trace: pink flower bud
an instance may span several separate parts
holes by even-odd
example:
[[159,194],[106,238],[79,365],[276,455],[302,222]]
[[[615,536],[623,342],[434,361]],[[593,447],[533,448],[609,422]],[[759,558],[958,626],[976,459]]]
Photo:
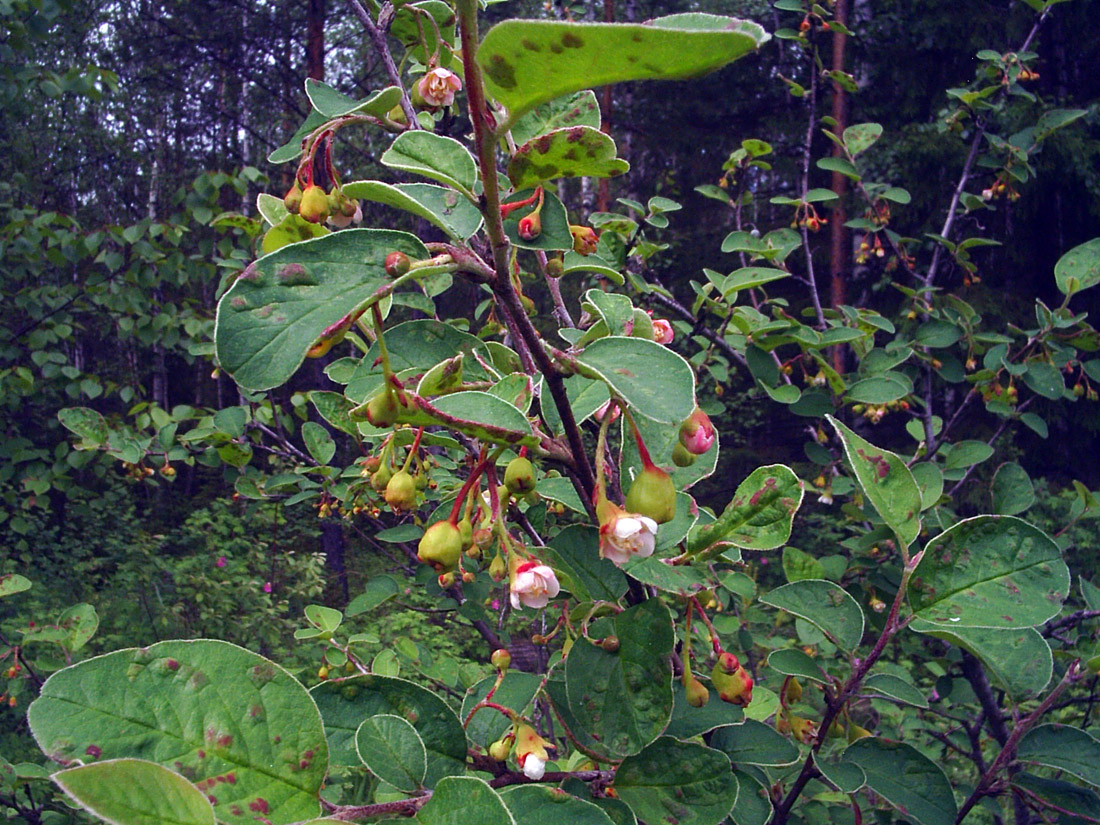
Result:
[[215,566],[219,568],[225,567],[227,563],[227,558],[223,555],[218,557],[215,562]]
[[440,67],[427,72],[418,83],[418,91],[426,104],[435,107],[453,105],[455,92],[462,89],[462,81],[455,73]]
[[692,454],[701,455],[707,452],[713,444],[716,436],[714,428],[709,418],[698,406],[688,419],[684,421],[680,428],[679,437],[680,443]]
[[263,585],[263,592],[267,593],[271,593],[273,589],[272,582],[268,581]]

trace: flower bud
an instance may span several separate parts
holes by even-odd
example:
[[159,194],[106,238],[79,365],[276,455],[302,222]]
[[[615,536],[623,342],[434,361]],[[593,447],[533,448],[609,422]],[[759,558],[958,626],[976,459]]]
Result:
[[855,724],[850,722],[849,724],[847,738],[849,743],[852,743],[860,739],[868,737],[873,735],[870,731]]
[[511,662],[510,652],[504,648],[497,648],[491,655],[490,660],[492,665],[499,671],[505,671],[509,669]]
[[530,460],[525,457],[520,456],[511,460],[507,466],[504,479],[505,487],[515,496],[522,496],[534,490],[535,484],[534,468]]
[[489,747],[488,752],[491,758],[500,762],[506,761],[511,752],[514,737],[510,734],[494,742]]
[[483,527],[473,531],[472,537],[472,541],[480,550],[486,550],[493,545],[494,536],[492,530]]
[[525,241],[533,241],[537,239],[541,233],[541,219],[539,213],[534,213],[519,220],[517,228],[517,233],[520,238]]
[[598,245],[598,236],[594,229],[586,226],[570,225],[569,227],[573,240],[573,250],[582,256],[586,256],[595,252]]
[[545,272],[548,278],[561,278],[563,274],[563,262],[561,257],[555,257],[548,260],[545,267]]
[[502,556],[498,554],[494,558],[490,563],[489,570],[490,576],[494,582],[498,582],[502,581],[507,573],[507,566],[505,561]]
[[442,572],[448,572],[456,566],[460,558],[462,550],[461,536],[458,527],[447,521],[440,521],[431,525],[421,538],[418,547],[418,560],[430,564],[436,569]]
[[689,705],[696,708],[700,708],[706,705],[709,700],[709,691],[699,680],[691,676],[685,685],[686,697]]
[[386,274],[392,278],[398,277],[407,273],[411,266],[411,262],[409,258],[405,253],[399,251],[395,251],[388,254],[385,259],[384,266]]
[[708,416],[700,409],[696,407],[692,414],[681,424],[679,435],[679,442],[687,450],[696,455],[701,455],[707,452],[714,443],[716,436],[715,430]]
[[811,720],[799,717],[792,714],[789,718],[790,731],[795,738],[804,744],[812,744],[816,741],[817,735],[816,723]]
[[382,464],[371,476],[370,482],[372,489],[381,492],[385,490],[393,475],[393,469],[387,464]]
[[437,579],[439,587],[444,590],[448,589],[454,586],[456,579],[455,572],[452,570],[440,574]]
[[330,206],[328,196],[320,186],[311,183],[302,194],[298,214],[307,221],[318,224],[323,223],[330,215]]
[[652,465],[644,468],[634,480],[626,496],[625,505],[627,510],[650,518],[659,525],[671,521],[676,515],[676,488],[669,474]]
[[724,651],[718,658],[711,675],[713,685],[718,691],[720,698],[724,701],[744,707],[751,703],[753,682],[751,675],[747,673],[733,654]]
[[384,497],[386,501],[395,511],[408,510],[415,506],[417,490],[416,482],[407,470],[401,469],[392,476],[385,488]]
[[458,523],[458,527],[460,532],[461,540],[464,547],[469,547],[473,541],[473,532],[472,525],[468,517],[464,516]]
[[674,464],[679,467],[686,467],[690,466],[697,460],[697,456],[689,451],[681,443],[677,442],[674,446],[672,454],[672,459]]
[[288,212],[292,214],[298,214],[302,200],[303,192],[296,180],[293,185],[284,197],[284,205]]
[[600,647],[607,653],[617,653],[620,647],[620,642],[618,637],[612,635],[603,638],[600,643]]

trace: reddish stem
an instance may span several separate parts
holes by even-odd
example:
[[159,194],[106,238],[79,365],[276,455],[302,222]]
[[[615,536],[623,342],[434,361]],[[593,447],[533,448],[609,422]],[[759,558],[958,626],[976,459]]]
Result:
[[459,515],[464,504],[469,491],[478,480],[488,464],[487,449],[483,447],[478,463],[473,469],[464,484],[456,498],[449,517],[449,522],[453,525],[457,526]]

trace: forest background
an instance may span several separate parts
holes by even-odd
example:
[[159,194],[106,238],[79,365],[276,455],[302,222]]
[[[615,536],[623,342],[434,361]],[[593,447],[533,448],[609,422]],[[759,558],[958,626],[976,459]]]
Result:
[[[177,432],[210,411],[239,409],[251,402],[213,362],[213,311],[225,279],[257,256],[256,195],[288,189],[294,170],[265,159],[292,136],[311,109],[302,87],[308,76],[357,99],[387,84],[385,70],[350,9],[339,2],[102,2],[6,0],[0,4],[0,400],[4,412],[0,457],[0,574],[17,572],[36,582],[34,589],[0,605],[0,631],[11,637],[29,614],[48,622],[75,602],[93,605],[99,628],[81,655],[179,637],[220,637],[273,656],[305,672],[317,658],[291,638],[306,604],[319,601],[344,610],[382,572],[412,582],[416,567],[389,514],[331,512],[319,491],[253,497],[240,481],[250,467],[289,467],[309,449],[300,439],[245,428],[199,460],[173,459]],[[1026,2],[840,1],[853,37],[821,32],[821,52],[846,78],[805,88],[791,79],[806,74],[807,51],[791,40],[775,38],[755,55],[700,80],[615,85],[599,94],[607,127],[632,173],[607,185],[586,179],[562,186],[561,200],[578,216],[614,208],[618,197],[646,203],[655,195],[683,205],[652,231],[662,248],[649,275],[676,299],[647,298],[656,315],[677,319],[672,305],[690,306],[703,268],[730,269],[722,241],[733,227],[734,210],[723,204],[725,162],[749,138],[769,141],[768,165],[740,179],[755,195],[741,217],[762,233],[790,223],[790,210],[769,200],[791,193],[805,162],[809,105],[846,123],[878,122],[887,136],[863,160],[876,176],[905,182],[912,199],[896,207],[914,237],[941,230],[944,201],[967,160],[968,144],[951,138],[947,90],[970,82],[980,49],[1010,50],[1023,39],[1035,15]],[[991,329],[1032,324],[1035,298],[1056,307],[1062,299],[1050,274],[1064,252],[1094,237],[1100,224],[1099,3],[1080,0],[1060,5],[1034,42],[1036,77],[1026,88],[1039,99],[1086,113],[1045,140],[1017,197],[966,217],[966,233],[999,239],[950,266],[943,283],[980,312]],[[733,484],[760,463],[783,461],[811,480],[817,472],[804,451],[807,420],[769,399],[750,370],[732,360],[700,377],[700,402],[719,426],[725,449],[716,474],[694,491],[701,502],[720,508]],[[1081,492],[1100,486],[1100,421],[1095,404],[1035,400],[1044,427],[1018,428],[997,444],[999,461],[1017,461],[1033,479],[1037,496],[1029,516],[1039,527],[1064,523]],[[842,230],[844,208],[860,213],[850,194],[820,210],[831,222],[814,240],[817,265],[831,276],[831,300],[894,314],[904,302],[886,258],[860,256],[860,233]],[[486,20],[520,17],[637,21],[680,11],[706,11],[756,20],[772,33],[799,21],[767,2],[659,3],[606,0],[605,5],[508,3],[490,5]],[[485,660],[487,639],[471,624],[442,638],[432,605],[412,586],[372,626],[377,653],[442,641],[435,656]],[[113,424],[155,433],[164,450],[79,451],[57,413],[74,406],[94,408]],[[843,535],[848,514],[814,495],[800,514],[800,549],[820,556]],[[12,706],[0,711],[0,753],[13,762],[33,754],[22,719],[33,687],[15,677],[7,687]],[[364,131],[340,136],[339,158],[347,181],[377,177],[386,142]],[[299,391],[302,387],[339,389],[312,360],[294,380],[270,393],[267,402],[293,416],[321,421]],[[485,319],[475,287],[459,285],[435,299],[439,316],[466,319],[474,332]],[[1084,519],[1073,528],[1082,574],[1095,579],[1095,522]],[[428,223],[364,203],[365,224],[429,232]],[[960,424],[959,438],[992,440],[997,423],[977,416]],[[550,334],[551,297],[534,285],[535,324]],[[470,126],[459,112],[445,114],[436,131],[461,137]],[[893,414],[877,425],[880,443],[903,432],[907,417]],[[796,284],[779,290],[797,313],[810,299]],[[571,304],[593,283],[565,279],[562,288]],[[829,155],[829,141],[816,130],[809,137],[814,157]],[[827,167],[809,170],[815,186],[838,186]],[[1090,291],[1073,308],[1095,315],[1099,298]],[[354,460],[354,446],[341,440],[336,463]],[[996,463],[974,468],[973,481],[992,478]],[[218,426],[233,435],[235,415],[223,413]]]

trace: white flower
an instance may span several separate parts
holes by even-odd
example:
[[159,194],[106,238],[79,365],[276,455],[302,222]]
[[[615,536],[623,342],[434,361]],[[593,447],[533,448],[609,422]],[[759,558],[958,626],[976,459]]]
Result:
[[524,606],[536,609],[546,606],[550,598],[556,597],[561,589],[553,569],[537,560],[527,560],[516,566],[510,584],[510,598],[513,608],[518,610]]
[[541,780],[545,774],[546,761],[534,753],[526,753],[523,759],[521,766],[524,774],[530,779],[536,781]]
[[440,67],[428,72],[418,83],[418,90],[425,103],[431,106],[449,106],[453,104],[455,92],[462,88],[462,81],[455,73]]
[[620,567],[633,556],[648,557],[654,552],[656,535],[658,524],[652,519],[642,515],[627,513],[616,507],[617,513],[600,526],[600,555]]

